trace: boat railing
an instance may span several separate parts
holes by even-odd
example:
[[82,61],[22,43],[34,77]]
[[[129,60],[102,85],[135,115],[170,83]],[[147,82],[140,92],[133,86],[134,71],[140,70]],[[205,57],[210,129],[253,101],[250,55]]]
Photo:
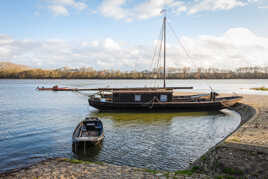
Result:
[[94,94],[89,96],[89,97],[91,100],[103,102],[112,102],[113,101],[111,96],[109,95],[102,95],[98,93]]

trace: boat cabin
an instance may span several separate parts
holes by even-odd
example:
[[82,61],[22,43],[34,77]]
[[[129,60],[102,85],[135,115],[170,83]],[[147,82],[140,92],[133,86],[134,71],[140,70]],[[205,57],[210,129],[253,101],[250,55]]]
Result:
[[151,101],[166,102],[171,102],[172,100],[172,96],[173,92],[172,90],[168,90],[162,89],[160,90],[117,90],[113,91],[112,96],[112,101],[115,103],[120,102],[125,102],[142,103]]

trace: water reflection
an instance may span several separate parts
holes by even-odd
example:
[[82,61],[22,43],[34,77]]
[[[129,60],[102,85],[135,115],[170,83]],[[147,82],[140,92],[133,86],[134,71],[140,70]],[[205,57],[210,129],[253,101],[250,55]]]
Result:
[[89,116],[97,116],[103,121],[105,138],[102,145],[94,147],[79,148],[81,149],[73,156],[81,160],[98,161],[102,161],[119,165],[123,165],[162,170],[168,170],[172,171],[185,168],[193,161],[202,155],[208,149],[214,145],[235,128],[241,120],[231,115],[232,111],[228,115],[218,112],[196,112],[164,113],[136,113],[130,112],[112,113],[96,112],[89,113]]
[[74,155],[72,156],[80,160],[95,161],[98,159],[98,156],[102,149],[103,142],[99,143],[95,145],[84,142],[77,143],[73,142],[72,145],[72,151]]
[[[236,128],[240,121],[239,117],[228,114],[225,115],[217,113],[160,113],[140,113],[136,114],[130,113],[96,113],[96,110],[88,105],[88,97],[77,93],[67,92],[60,92],[56,93],[51,91],[41,92],[35,91],[36,86],[52,86],[56,84],[62,86],[92,88],[110,85],[113,87],[122,87],[122,84],[126,84],[130,87],[142,87],[150,81],[146,80],[54,80],[0,80],[0,94],[5,94],[0,97],[0,140],[0,173],[8,170],[26,166],[42,159],[54,157],[71,157],[76,155],[76,158],[97,161],[102,161],[114,164],[165,170],[170,170],[183,169],[193,160],[199,157],[211,147],[221,140]],[[78,155],[72,153],[72,133],[76,125],[88,114],[98,116],[103,120],[105,138],[101,146],[93,147],[86,147],[86,152],[78,151]],[[253,85],[267,83],[267,80],[262,82],[243,80],[213,81],[207,80],[206,84],[217,86],[225,92],[232,91],[237,91],[236,86],[248,88]],[[170,85],[175,84],[188,85],[195,84],[195,87],[200,87],[200,81],[186,80],[170,80]]]
[[218,112],[168,112],[138,112],[140,113],[134,112],[102,112],[94,111],[89,114],[89,116],[94,116],[104,120],[112,120],[113,124],[116,125],[121,125],[136,124],[143,125],[166,124],[171,122],[174,118],[178,117],[185,118],[194,117],[211,116],[215,116],[223,113]]

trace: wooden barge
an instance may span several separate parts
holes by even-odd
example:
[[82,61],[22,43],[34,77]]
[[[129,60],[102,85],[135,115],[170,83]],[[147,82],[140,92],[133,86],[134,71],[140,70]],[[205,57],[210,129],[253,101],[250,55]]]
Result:
[[218,97],[217,93],[211,90],[211,92],[206,94],[184,95],[174,95],[174,90],[183,89],[191,89],[194,87],[166,87],[166,17],[164,16],[162,28],[161,32],[162,32],[161,36],[160,45],[159,52],[153,54],[159,54],[159,61],[161,56],[161,49],[163,49],[164,56],[163,81],[163,87],[159,88],[149,87],[151,88],[91,88],[87,89],[69,88],[60,88],[57,86],[50,88],[38,88],[38,90],[68,91],[98,91],[96,94],[89,96],[88,103],[92,106],[102,111],[111,111],[134,110],[138,111],[157,110],[177,110],[219,110],[226,107],[230,107],[243,98],[240,96]]
[[173,89],[192,89],[192,87],[175,87],[171,88],[166,87],[166,16],[164,15],[162,27],[161,32],[160,47],[155,49],[159,49],[159,52],[153,54],[159,54],[158,59],[159,60],[161,56],[161,49],[163,49],[163,67],[163,88],[124,88],[113,88],[101,90],[97,93],[89,97],[88,101],[90,105],[100,110],[104,111],[119,110],[134,110],[138,111],[145,110],[145,111],[150,110],[177,110],[219,110],[223,108],[231,106],[238,102],[242,98],[241,96],[219,97],[217,93],[212,91],[207,94],[185,95],[178,96],[173,93]]
[[139,110],[143,111],[152,110],[195,110],[219,110],[223,108],[229,107],[233,105],[239,101],[243,96],[218,97],[217,98],[217,93],[213,92],[206,94],[186,95],[180,96],[174,95],[173,90],[171,89],[140,90],[128,90],[120,89],[122,90],[102,91],[98,91],[100,92],[89,97],[88,101],[90,105],[102,111],[108,111]]

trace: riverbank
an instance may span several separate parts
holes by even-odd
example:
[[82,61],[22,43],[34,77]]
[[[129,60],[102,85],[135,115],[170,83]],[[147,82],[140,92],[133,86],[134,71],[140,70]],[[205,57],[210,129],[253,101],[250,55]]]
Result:
[[106,178],[111,179],[115,178],[137,179],[170,178],[174,178],[183,179],[187,177],[187,179],[194,179],[196,178],[205,179],[209,177],[207,175],[203,174],[194,173],[194,170],[188,170],[173,172],[158,171],[125,166],[119,166],[105,163],[97,162],[85,162],[76,160],[72,160],[63,158],[58,158],[54,159],[49,159],[36,164],[28,168],[23,169],[13,172],[0,175],[0,178],[7,179],[18,178],[22,179],[57,178],[88,178],[93,179]]
[[187,170],[174,172],[156,171],[145,169],[141,169],[133,167],[119,166],[103,163],[98,163],[84,162],[59,158],[55,159],[50,159],[36,164],[28,168],[3,174],[0,174],[0,178],[83,178],[190,178],[223,178],[228,176],[229,178],[250,177],[254,176],[258,178],[264,178],[268,176],[268,138],[267,134],[268,120],[268,104],[265,103],[268,101],[268,96],[246,95],[245,94],[242,103],[233,107],[234,110],[241,114],[241,124],[236,131],[229,136],[222,142],[211,149],[197,161],[193,163],[191,170]]
[[268,96],[254,95],[244,95],[244,98],[239,105],[234,106],[233,109],[234,110],[241,114],[241,124],[239,128],[232,134],[223,141],[211,149],[198,160],[194,162],[194,166],[199,166],[201,171],[211,176],[226,176],[236,178],[268,178],[268,131],[267,133],[268,125]]

